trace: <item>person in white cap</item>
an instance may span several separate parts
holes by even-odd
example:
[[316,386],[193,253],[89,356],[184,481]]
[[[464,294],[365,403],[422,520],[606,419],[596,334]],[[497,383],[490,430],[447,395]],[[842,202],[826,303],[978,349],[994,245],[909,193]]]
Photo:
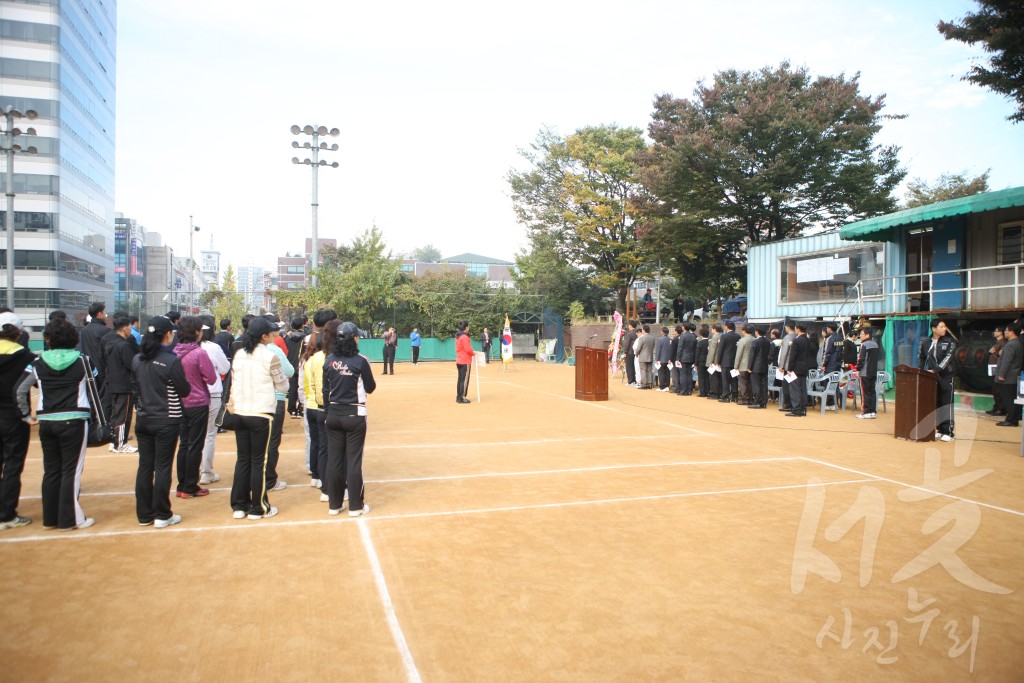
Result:
[[[0,454],[2,458],[0,473],[0,529],[20,527],[31,523],[31,519],[17,515],[21,486],[21,477],[29,443],[30,427],[21,417],[14,399],[14,391],[0,391]],[[0,313],[0,387],[14,387],[20,381],[26,370],[35,358],[34,354],[20,343],[24,327],[19,317],[12,312]]]

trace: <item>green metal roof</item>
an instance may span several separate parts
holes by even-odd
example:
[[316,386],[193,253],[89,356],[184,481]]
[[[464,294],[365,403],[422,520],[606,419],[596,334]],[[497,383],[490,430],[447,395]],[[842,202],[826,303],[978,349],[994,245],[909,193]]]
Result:
[[899,228],[905,229],[914,225],[956,216],[978,213],[999,209],[1024,206],[1024,186],[984,193],[913,208],[845,225],[840,230],[841,240],[870,241],[894,241]]

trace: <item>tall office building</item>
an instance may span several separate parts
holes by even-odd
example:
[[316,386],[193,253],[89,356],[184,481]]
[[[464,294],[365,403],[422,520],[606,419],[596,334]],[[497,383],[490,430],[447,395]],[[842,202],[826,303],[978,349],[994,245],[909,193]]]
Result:
[[[114,179],[116,0],[0,0],[0,108],[10,105],[20,111],[34,110],[39,117],[30,124],[38,132],[34,138],[17,140],[24,147],[30,144],[39,149],[37,154],[16,153],[14,170],[15,210],[15,307],[29,325],[41,325],[50,310],[62,308],[72,315],[82,313],[92,299],[114,303]],[[0,262],[6,287],[6,252]],[[24,130],[30,122],[20,119],[15,125]]]
[[136,314],[140,314],[145,296],[146,284],[146,251],[145,228],[134,219],[125,217],[118,212],[115,218],[114,282],[115,286],[114,308]]

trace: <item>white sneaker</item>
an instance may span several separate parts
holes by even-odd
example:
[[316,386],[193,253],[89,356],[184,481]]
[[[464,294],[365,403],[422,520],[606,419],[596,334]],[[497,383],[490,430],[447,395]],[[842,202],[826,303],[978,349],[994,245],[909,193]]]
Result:
[[268,490],[271,491],[277,491],[285,489],[287,487],[287,483],[284,481],[279,479],[273,487]]
[[340,514],[342,512],[342,508],[334,509],[332,508],[328,510],[328,514],[332,516],[336,516]]
[[182,517],[178,514],[174,514],[168,519],[164,520],[156,519],[154,522],[154,526],[157,528],[163,528],[180,523],[182,521]]
[[208,485],[219,481],[220,479],[219,475],[215,473],[210,473],[212,474],[202,476],[199,481],[199,485]]
[[364,504],[363,508],[360,510],[352,510],[350,509],[349,513],[349,517],[357,517],[368,514],[370,511],[370,507],[368,504]]
[[859,419],[875,419],[877,414],[873,413],[863,413],[856,416]]
[[132,454],[138,452],[138,448],[137,448],[126,443],[119,447],[115,447],[112,443],[108,450],[111,452],[119,453]]
[[311,479],[310,484],[311,487],[319,488],[322,487],[322,481],[319,479]]
[[95,524],[95,518],[86,518],[83,522],[72,528],[75,529],[84,529],[90,527]]
[[243,510],[234,510],[233,513],[233,519],[244,519],[247,517],[247,513]]
[[947,434],[942,434],[938,437],[940,441],[946,442],[950,442],[954,440],[952,436]]
[[323,492],[320,496],[320,501],[323,502],[329,502],[329,498],[328,494],[324,493]]
[[268,518],[274,516],[278,513],[278,509],[275,507],[271,507],[267,513],[261,515],[259,514],[248,514],[247,517],[250,520],[259,520],[264,518]]

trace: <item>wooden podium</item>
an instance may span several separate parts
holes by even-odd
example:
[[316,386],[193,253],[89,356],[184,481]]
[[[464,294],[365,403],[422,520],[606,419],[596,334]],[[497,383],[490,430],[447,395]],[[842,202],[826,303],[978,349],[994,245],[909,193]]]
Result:
[[905,365],[900,365],[894,369],[896,377],[895,418],[894,437],[903,439],[926,442],[935,440],[938,378],[935,374]]
[[589,401],[608,401],[608,360],[607,351],[603,349],[583,347],[576,347],[575,384],[575,399]]

